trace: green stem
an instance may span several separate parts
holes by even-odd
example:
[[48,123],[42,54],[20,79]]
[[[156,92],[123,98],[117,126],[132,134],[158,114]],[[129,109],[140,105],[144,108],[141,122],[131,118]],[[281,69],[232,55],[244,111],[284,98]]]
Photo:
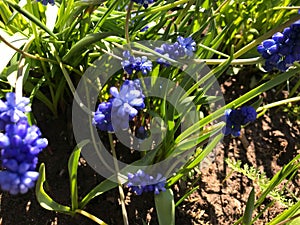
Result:
[[[253,57],[255,58],[241,59],[235,59],[230,62],[230,65],[251,65],[259,63],[263,61],[264,60],[260,57]],[[194,59],[193,62],[198,63],[206,63],[208,65],[218,65],[227,61],[229,59]]]
[[50,46],[54,54],[61,69],[69,87],[76,101],[87,114],[92,115],[92,113],[82,102],[76,91],[76,90],[68,73],[65,67],[57,53],[53,44],[50,44]]
[[285,23],[280,25],[279,26],[272,29],[268,31],[268,32],[256,39],[251,42],[236,52],[233,56],[234,59],[238,58],[250,50],[254,47],[260,44],[261,44],[261,42],[270,37],[275,33],[278,32],[282,31],[285,28],[289,26],[293,23],[300,19],[300,15],[297,15]]
[[76,209],[75,212],[76,213],[80,214],[90,219],[100,225],[107,225],[107,224],[97,217],[85,211],[80,209]]
[[133,4],[133,1],[130,1],[127,11],[125,25],[125,37],[128,45],[131,46],[129,45],[130,43],[129,28],[130,15]]
[[300,96],[296,97],[290,98],[283,100],[279,101],[268,104],[264,106],[259,107],[257,110],[257,112],[264,111],[271,108],[286,104],[293,102],[295,102],[300,101]]
[[114,161],[115,170],[116,174],[116,177],[118,184],[119,191],[121,204],[123,220],[124,225],[129,225],[127,213],[125,205],[125,197],[124,192],[123,190],[121,181],[119,179],[119,169],[118,162],[116,154],[115,147],[113,141],[112,133],[108,133],[110,145],[111,148]]
[[171,9],[177,6],[188,2],[190,0],[181,0],[171,3],[161,6],[153,7],[149,10],[148,10],[142,15],[152,14],[163,11]]
[[219,55],[223,56],[227,58],[231,57],[230,56],[226,54],[216,50],[212,48],[208,47],[207,46],[200,43],[198,45],[204,49],[205,49]]

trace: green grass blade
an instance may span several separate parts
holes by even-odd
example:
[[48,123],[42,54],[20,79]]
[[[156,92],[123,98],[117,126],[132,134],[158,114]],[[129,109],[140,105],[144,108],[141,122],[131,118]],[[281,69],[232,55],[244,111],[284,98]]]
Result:
[[70,184],[71,201],[72,205],[71,209],[74,211],[78,208],[78,196],[77,177],[78,162],[80,155],[81,149],[90,141],[88,140],[83,140],[78,144],[72,153],[68,161],[68,168]]
[[38,180],[36,184],[36,190],[35,188],[36,197],[40,205],[44,208],[48,210],[59,212],[67,214],[71,214],[71,212],[70,207],[62,205],[54,201],[45,191],[43,185],[45,183],[46,179],[45,169],[45,165],[43,163],[40,165],[39,172],[39,176]]
[[243,225],[251,225],[252,216],[254,208],[255,196],[255,190],[253,187],[252,189],[249,196],[246,206],[245,212],[243,218]]
[[158,220],[160,225],[175,225],[175,208],[174,197],[172,189],[168,189],[164,192],[161,192],[157,195],[155,195],[155,207],[157,212]]

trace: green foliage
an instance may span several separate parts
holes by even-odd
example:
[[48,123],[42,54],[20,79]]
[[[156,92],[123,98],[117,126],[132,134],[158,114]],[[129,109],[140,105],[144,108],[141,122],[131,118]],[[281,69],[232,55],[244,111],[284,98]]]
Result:
[[174,197],[173,193],[171,189],[167,189],[167,191],[159,193],[158,195],[155,195],[155,207],[157,212],[159,224],[166,224],[175,225],[175,208]]
[[[300,66],[296,63],[289,71],[282,73],[274,72],[266,74],[259,84],[241,96],[214,111],[210,111],[209,106],[217,103],[221,98],[210,93],[216,78],[226,75],[226,71],[232,70],[232,64],[242,69],[262,62],[255,47],[276,32],[282,30],[300,18],[298,11],[299,0],[276,0],[272,1],[254,0],[239,1],[221,0],[175,0],[169,1],[157,0],[146,9],[128,0],[89,0],[85,1],[69,0],[58,0],[54,6],[45,6],[35,1],[2,0],[0,4],[0,85],[1,97],[6,92],[13,90],[27,93],[31,100],[35,98],[43,102],[56,117],[74,99],[80,106],[82,100],[76,95],[75,88],[88,68],[97,69],[96,59],[102,59],[108,55],[112,58],[120,61],[120,52],[129,48],[136,56],[147,55],[153,62],[153,69],[149,76],[155,89],[161,77],[172,82],[159,88],[167,90],[163,99],[154,97],[145,99],[146,108],[140,115],[141,122],[152,121],[151,134],[161,133],[162,142],[154,150],[143,152],[138,161],[133,161],[131,165],[142,166],[163,161],[168,158],[176,159],[168,172],[167,190],[154,197],[160,225],[175,224],[175,209],[174,198],[171,188],[174,184],[188,175],[192,171],[198,171],[198,167],[223,138],[222,131],[226,121],[213,124],[214,120],[222,118],[226,109],[239,107],[252,101],[263,93],[291,81],[297,84],[291,88],[290,98],[260,107],[261,99],[254,104],[260,116],[271,108],[284,104],[289,104],[285,109],[291,117],[299,120],[299,106],[291,103],[299,101],[299,79]],[[244,217],[237,221],[246,224],[252,224],[257,218],[252,219],[253,211],[262,204],[267,195],[284,205],[288,209],[269,223],[274,224],[287,219],[299,213],[299,204],[286,193],[286,187],[279,190],[278,186],[290,176],[294,176],[299,166],[298,155],[273,177],[269,179],[255,168],[247,165],[242,165],[240,161],[226,161],[231,168],[252,180],[258,185],[262,194],[256,201],[254,191],[249,195]],[[126,178],[122,177],[123,181],[118,184],[108,178],[96,186],[79,201],[80,194],[77,189],[77,174],[80,151],[88,141],[80,142],[70,156],[68,164],[71,198],[71,207],[60,205],[49,196],[44,188],[46,181],[44,163],[40,167],[40,177],[36,186],[36,198],[44,208],[68,214],[80,213],[85,214],[82,210],[92,199],[126,182]],[[154,51],[154,46],[146,46],[142,41],[152,41],[175,42],[178,35],[186,37],[191,36],[197,44],[194,60],[175,60]],[[100,101],[109,99],[109,87],[120,85],[125,78],[140,78],[142,74],[127,75],[122,71],[118,71],[105,83],[88,80],[88,88],[100,90],[99,97]],[[164,58],[176,66],[164,67],[154,62],[157,57]],[[211,70],[203,75],[192,77],[187,75],[187,71],[199,75],[206,65],[211,65]],[[182,131],[182,122],[191,118],[198,118],[196,122]],[[108,61],[102,65],[109,71],[114,67]],[[171,168],[182,162],[180,169],[174,173]],[[129,167],[124,167],[121,173],[135,172]],[[175,204],[180,204],[190,191]],[[147,31],[140,30],[148,25]],[[23,85],[17,88],[18,81]],[[254,72],[261,73],[257,67]],[[169,102],[173,100],[178,107]]]

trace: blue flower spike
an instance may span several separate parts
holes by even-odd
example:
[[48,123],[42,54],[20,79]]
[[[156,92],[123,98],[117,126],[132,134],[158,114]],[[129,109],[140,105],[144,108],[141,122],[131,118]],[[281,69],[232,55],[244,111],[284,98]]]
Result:
[[41,137],[41,133],[38,127],[34,125],[32,126],[29,125],[25,113],[31,111],[29,105],[29,99],[24,97],[19,100],[16,100],[15,93],[6,93],[6,102],[0,100],[0,117],[2,133],[0,133],[1,160],[3,169],[0,173],[0,186],[3,191],[7,191],[13,195],[26,193],[31,188],[35,185],[35,181],[38,179],[39,173],[35,171],[38,161],[37,155],[48,145],[47,139]]
[[[188,57],[192,57],[193,53],[196,49],[196,44],[194,40],[190,37],[184,38],[181,36],[177,36],[177,41],[173,44],[167,44],[165,43],[160,46],[155,48],[155,51],[169,58],[176,60],[180,58],[182,58],[186,56]],[[157,61],[160,64],[162,64],[168,66],[171,64],[168,61],[162,58],[158,58]]]
[[[137,115],[139,110],[143,109],[145,107],[144,100],[145,96],[143,95],[139,80],[138,79],[134,80],[125,80],[120,89],[120,91],[115,87],[110,87],[110,93],[112,97],[108,102],[104,102],[99,104],[93,118],[93,123],[99,130],[113,132],[117,130],[127,130],[129,127],[129,121],[133,119]],[[115,119],[114,123],[111,122]]]
[[256,111],[253,107],[249,106],[244,106],[239,109],[228,109],[225,111],[226,125],[223,131],[225,136],[230,134],[236,137],[241,135],[240,134],[241,127],[251,122],[255,121],[257,115]]
[[265,60],[264,70],[269,71],[275,69],[279,70],[283,72],[288,70],[290,66],[292,66],[294,62],[300,61],[300,20],[294,22],[291,26],[284,29],[282,33],[278,32],[273,35],[271,39],[264,40],[257,48],[257,50]]
[[140,195],[144,192],[154,192],[154,194],[158,194],[162,191],[166,191],[165,185],[166,183],[166,178],[161,175],[162,174],[157,174],[156,178],[147,174],[143,171],[139,169],[136,173],[132,174],[133,173],[128,173],[128,180],[127,187],[132,189],[130,190],[136,194],[136,195]]
[[152,62],[145,56],[139,57],[135,57],[131,55],[129,51],[124,51],[123,53],[123,57],[125,58],[121,63],[122,66],[125,72],[130,75],[133,74],[134,70],[136,72],[142,72],[143,75],[147,75],[152,69]]
[[26,113],[31,111],[31,107],[29,105],[30,101],[28,98],[24,97],[18,100],[16,98],[15,93],[10,92],[6,94],[6,102],[0,100],[0,129],[2,130],[4,129],[4,125],[8,123],[15,123],[22,119],[26,119],[27,118],[25,114]]
[[145,107],[144,100],[144,96],[141,89],[140,85],[140,81],[138,79],[133,81],[131,80],[126,80],[121,87],[119,92],[117,88],[116,87],[112,87],[110,88],[110,92],[113,97],[112,102],[112,108],[113,118],[116,120],[114,124],[118,124],[120,129],[124,130],[128,129],[128,121],[132,119],[133,117],[137,115],[138,111],[139,110],[143,109]]

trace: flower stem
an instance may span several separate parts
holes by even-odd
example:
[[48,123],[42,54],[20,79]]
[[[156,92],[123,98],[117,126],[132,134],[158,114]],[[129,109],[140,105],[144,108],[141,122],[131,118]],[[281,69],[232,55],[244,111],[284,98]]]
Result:
[[108,133],[109,139],[110,144],[114,161],[114,164],[116,172],[116,177],[118,184],[119,191],[121,204],[123,220],[124,225],[129,225],[127,213],[125,205],[125,197],[124,192],[123,190],[121,181],[119,179],[119,168],[116,154],[115,147],[113,141],[112,133]]
[[85,211],[80,209],[76,209],[75,212],[84,216],[90,219],[100,225],[107,225],[107,224],[97,217]]
[[290,98],[275,102],[268,104],[264,106],[259,107],[256,111],[259,112],[263,111],[263,112],[267,110],[268,109],[282,105],[287,104],[293,102],[295,102],[300,101],[300,96],[296,97]]
[[133,5],[133,1],[130,1],[127,11],[125,25],[125,37],[128,45],[131,46],[128,44],[130,44],[129,29],[129,25],[131,10]]

